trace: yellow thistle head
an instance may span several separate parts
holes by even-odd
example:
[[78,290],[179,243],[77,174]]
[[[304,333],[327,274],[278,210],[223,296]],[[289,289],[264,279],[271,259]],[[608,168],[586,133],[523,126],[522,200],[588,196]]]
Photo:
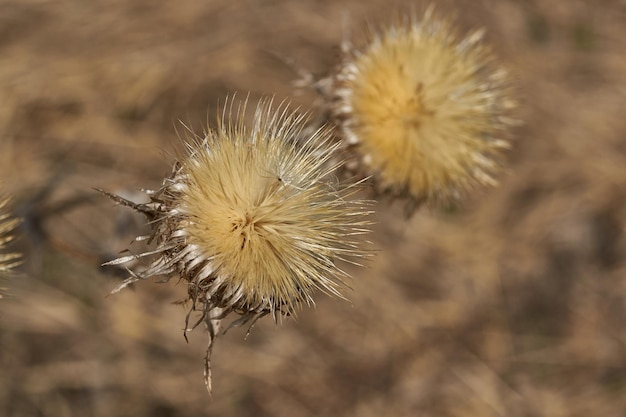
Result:
[[332,114],[341,131],[357,171],[373,177],[378,189],[394,196],[407,197],[413,202],[445,200],[458,197],[462,191],[477,184],[495,185],[493,174],[498,167],[497,157],[508,145],[504,135],[508,122],[506,114],[515,103],[508,98],[507,77],[505,71],[494,67],[491,53],[481,42],[482,32],[478,31],[461,38],[456,35],[449,21],[436,19],[430,7],[420,21],[412,20],[381,31],[362,49],[346,51],[344,61],[334,77]]
[[[12,272],[14,268],[21,263],[21,255],[17,253],[6,252],[7,246],[15,237],[14,233],[15,229],[19,224],[20,220],[12,217],[8,209],[11,199],[5,196],[6,197],[0,197],[0,278],[4,278],[8,274]],[[0,298],[2,298],[2,293],[7,289],[0,287]]]
[[242,317],[235,323],[252,322],[269,313],[277,320],[284,315],[293,315],[302,304],[312,304],[315,290],[340,296],[346,274],[337,264],[338,260],[354,261],[365,254],[359,247],[359,235],[366,231],[368,211],[364,202],[349,199],[356,187],[338,184],[330,174],[335,168],[329,162],[336,148],[329,133],[323,129],[303,138],[305,118],[282,107],[272,110],[270,102],[263,102],[256,108],[252,129],[243,124],[245,105],[235,114],[223,115],[216,128],[200,138],[192,138],[186,144],[187,151],[176,164],[170,177],[164,180],[162,188],[150,194],[151,203],[138,205],[114,196],[115,201],[134,207],[149,217],[156,249],[146,254],[121,258],[108,264],[122,264],[148,254],[156,257],[145,270],[136,269],[118,289],[138,280],[157,275],[178,275],[187,282],[193,311],[199,311],[210,335],[207,357],[207,385],[210,381],[208,361],[213,340],[219,330],[220,320],[233,311]]

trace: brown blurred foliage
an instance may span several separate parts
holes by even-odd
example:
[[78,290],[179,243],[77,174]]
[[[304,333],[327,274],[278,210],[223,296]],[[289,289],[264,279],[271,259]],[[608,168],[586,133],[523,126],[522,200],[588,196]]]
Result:
[[116,256],[142,228],[143,219],[97,195],[92,186],[137,199],[140,187],[154,188],[171,167],[167,154],[178,146],[179,119],[199,130],[226,94],[275,95],[309,108],[316,99],[315,93],[292,88],[295,73],[283,61],[291,61],[321,77],[335,64],[347,14],[349,30],[358,34],[368,23],[377,24],[397,10],[411,10],[415,2],[357,1],[186,0],[175,2],[104,0],[88,2],[0,1],[0,168],[5,189],[15,196],[16,213],[24,219],[17,244],[26,259],[0,306],[0,416],[146,416],[620,416],[626,409],[626,124],[623,114],[626,92],[626,3],[622,1],[449,0],[436,3],[441,12],[455,12],[462,30],[484,25],[497,56],[517,74],[523,123],[500,188],[474,193],[462,207],[422,211],[404,221],[401,207],[380,202],[374,236],[378,253],[365,270],[353,269],[351,304],[321,296],[317,306],[276,327],[269,319],[259,323],[246,341],[238,329],[221,338],[214,352],[214,397],[208,397],[201,379],[205,335],[195,331],[186,345],[182,333],[185,309],[174,303],[185,295],[183,285],[146,283],[107,298],[125,272],[100,268],[100,263]]

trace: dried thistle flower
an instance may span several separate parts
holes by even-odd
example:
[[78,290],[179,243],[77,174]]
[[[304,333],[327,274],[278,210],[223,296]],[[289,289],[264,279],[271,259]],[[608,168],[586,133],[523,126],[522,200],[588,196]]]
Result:
[[[21,263],[21,255],[18,253],[5,253],[7,246],[15,237],[14,232],[21,220],[12,217],[8,209],[11,199],[8,197],[4,196],[0,198],[0,278],[4,278],[8,274],[17,266]],[[2,298],[6,288],[0,287],[0,298]]]
[[[289,111],[283,105],[272,111],[272,103],[266,101],[257,106],[251,130],[244,125],[245,103],[233,116],[232,101],[229,114],[224,111],[216,129],[208,131],[204,137],[191,137],[186,144],[187,151],[175,165],[171,175],[157,191],[149,192],[150,203],[137,204],[107,193],[115,201],[134,208],[147,216],[153,231],[148,240],[156,242],[156,250],[117,259],[107,264],[123,264],[149,255],[155,258],[144,270],[135,268],[115,292],[131,283],[154,276],[179,276],[187,282],[191,308],[187,317],[186,332],[204,322],[209,334],[205,366],[205,383],[211,392],[210,361],[212,347],[222,319],[232,312],[242,316],[230,325],[251,324],[268,313],[278,320],[284,315],[293,315],[302,304],[312,304],[315,290],[341,297],[346,273],[335,264],[337,260],[355,261],[366,254],[359,247],[359,236],[367,231],[367,203],[348,198],[356,191],[356,186],[336,183],[330,174],[336,167],[329,163],[337,145],[333,145],[330,133],[322,129],[302,139],[306,117]],[[188,323],[193,311],[201,313],[197,323]]]
[[462,38],[455,33],[450,21],[437,19],[430,6],[420,21],[414,19],[393,25],[375,35],[365,47],[359,50],[345,46],[344,60],[332,80],[331,113],[335,123],[339,126],[350,161],[346,166],[364,176],[372,175],[378,192],[397,197],[407,197],[413,207],[424,201],[435,202],[458,198],[463,191],[475,185],[496,185],[493,175],[499,166],[498,157],[509,145],[506,139],[506,129],[511,121],[506,116],[515,103],[509,97],[508,79],[505,71],[496,67],[491,52],[481,41],[484,32],[476,31]]

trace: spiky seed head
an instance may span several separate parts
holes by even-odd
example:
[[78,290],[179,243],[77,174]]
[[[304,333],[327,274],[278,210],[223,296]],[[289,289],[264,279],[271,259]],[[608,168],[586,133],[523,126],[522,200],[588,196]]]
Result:
[[[21,263],[21,256],[19,253],[11,252],[7,252],[7,247],[11,241],[13,241],[15,234],[14,234],[16,227],[20,224],[20,219],[12,217],[9,210],[10,198],[6,196],[2,196],[0,199],[0,279],[4,279],[9,274],[13,271],[13,269]],[[1,299],[7,288],[0,287],[0,297]]]
[[[213,340],[218,331],[221,319],[232,311],[242,316],[238,322],[253,321],[269,313],[277,320],[284,315],[293,315],[302,304],[311,304],[316,290],[341,297],[346,274],[337,264],[338,260],[356,261],[365,254],[359,247],[359,235],[366,232],[368,208],[366,202],[350,199],[357,187],[336,183],[331,174],[336,167],[329,163],[336,147],[329,132],[323,128],[302,140],[306,117],[279,106],[273,111],[271,101],[263,101],[255,110],[252,128],[245,127],[243,120],[245,104],[235,114],[225,111],[216,129],[187,141],[186,151],[158,191],[150,193],[151,203],[138,205],[113,196],[116,201],[131,206],[147,215],[153,228],[152,240],[156,241],[156,249],[144,255],[156,255],[151,264],[144,270],[136,269],[120,288],[132,282],[156,275],[172,276],[176,274],[187,281],[193,310],[199,310],[211,336],[207,358],[207,384],[210,384],[208,360]],[[133,255],[111,262],[121,264],[138,257]]]
[[505,133],[509,120],[506,113],[515,105],[510,98],[506,72],[497,67],[488,48],[481,42],[482,32],[476,31],[464,37],[457,36],[449,21],[436,18],[430,6],[421,20],[414,19],[396,24],[374,35],[370,42],[361,49],[348,48],[333,81],[331,112],[344,138],[355,169],[365,175],[372,175],[379,190],[395,196],[407,197],[414,202],[447,200],[458,197],[462,191],[475,185],[492,185],[496,183],[493,176],[499,165],[497,160],[502,150],[509,147]]

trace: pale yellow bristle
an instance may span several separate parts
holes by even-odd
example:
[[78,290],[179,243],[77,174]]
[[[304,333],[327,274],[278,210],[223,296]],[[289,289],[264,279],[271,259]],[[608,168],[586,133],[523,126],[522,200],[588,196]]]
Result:
[[302,148],[293,141],[303,121],[292,113],[274,119],[266,110],[259,110],[253,131],[241,126],[211,132],[202,142],[193,144],[191,157],[183,163],[180,178],[182,189],[177,205],[186,222],[181,226],[189,244],[195,248],[195,259],[203,259],[207,268],[216,276],[224,293],[233,295],[232,302],[244,308],[279,310],[292,313],[301,302],[309,303],[315,288],[334,295],[340,295],[342,273],[335,265],[335,259],[353,254],[351,236],[361,223],[358,207],[341,197],[344,193],[335,187],[328,177],[326,164],[332,150],[327,133],[317,132]]
[[399,24],[380,32],[361,50],[352,51],[336,78],[335,115],[347,141],[360,158],[361,166],[366,175],[372,175],[383,190],[398,195],[405,194],[415,200],[436,200],[453,196],[475,184],[490,185],[494,183],[492,175],[499,165],[494,161],[500,152],[504,127],[501,116],[512,101],[508,96],[507,80],[504,72],[494,67],[491,54],[481,42],[482,32],[478,31],[461,38],[457,37],[448,21],[435,19],[430,8],[422,20]]

